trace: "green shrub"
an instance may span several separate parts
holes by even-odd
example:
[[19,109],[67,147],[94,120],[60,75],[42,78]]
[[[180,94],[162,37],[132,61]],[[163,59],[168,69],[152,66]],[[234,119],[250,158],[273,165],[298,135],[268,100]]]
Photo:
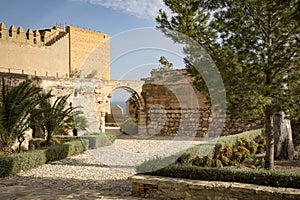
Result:
[[80,137],[74,136],[55,136],[56,139],[57,137],[60,141],[65,142],[77,141],[80,140]]
[[25,171],[29,170],[38,166],[46,163],[47,159],[46,157],[45,150],[33,150],[35,151],[30,151],[22,153],[7,155],[0,156],[0,177],[3,177],[18,173],[18,172]]
[[174,164],[169,166],[155,171],[144,173],[145,174],[150,175],[170,177],[179,178],[183,178],[197,180],[215,181],[236,182],[263,185],[275,187],[294,188],[300,188],[300,172],[284,171],[278,171],[260,170],[238,169],[216,168],[206,168],[194,166],[190,166],[176,165]]
[[111,144],[115,142],[116,138],[116,136],[112,134],[108,133],[105,133],[106,136]]
[[258,144],[257,148],[257,152],[255,153],[261,153],[265,151],[266,151],[266,137],[262,136],[256,136],[258,137],[254,138],[254,141]]
[[68,157],[69,156],[81,153],[86,150],[86,148],[83,143],[82,141],[74,141],[70,142],[67,142],[63,144],[60,144],[46,147],[45,150],[47,161],[53,161],[63,159]]
[[65,158],[69,156],[81,153],[86,150],[86,148],[83,141],[71,141],[73,142],[68,142],[61,144],[50,146],[44,147],[40,149],[36,150],[31,150],[26,152],[0,156],[0,177],[3,177],[15,174],[20,172],[29,170],[50,161],[53,161]]
[[127,120],[122,124],[120,125],[120,129],[122,133],[130,135],[134,135],[138,134],[138,128],[137,123],[130,119],[131,120]]
[[81,139],[84,139],[89,141],[89,149],[96,149],[101,147],[110,145],[115,141],[116,137],[114,135],[106,133],[99,133],[95,134],[96,133],[92,134],[80,136]]
[[29,145],[30,149],[38,149],[42,147],[43,147],[43,142],[45,142],[45,139],[39,138],[33,138],[29,141]]
[[258,136],[264,136],[264,129],[260,129],[256,130],[248,131],[238,134],[234,135],[222,136],[218,139],[217,143],[222,145],[222,147],[224,147],[229,146],[234,147],[239,139],[244,138],[246,138],[250,140],[256,138]]
[[146,161],[139,165],[136,169],[136,171],[141,173],[154,171],[168,166],[169,165],[173,163],[178,159],[178,155],[171,155],[173,156],[169,156],[165,158],[163,158],[157,157],[150,160]]

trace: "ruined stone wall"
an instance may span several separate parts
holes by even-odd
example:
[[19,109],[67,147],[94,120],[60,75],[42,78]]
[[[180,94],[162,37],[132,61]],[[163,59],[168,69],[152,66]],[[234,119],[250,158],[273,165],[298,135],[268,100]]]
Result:
[[[175,70],[173,71],[161,71],[152,75],[150,78],[146,79],[145,85],[143,87],[143,94],[145,98],[145,108],[147,115],[146,123],[148,132],[150,135],[173,136],[178,134],[183,135],[190,135],[203,136],[207,134],[210,123],[212,121],[211,114],[211,110],[207,102],[206,94],[200,92],[194,88],[192,77],[184,70]],[[257,120],[241,119],[223,128],[222,134],[224,135],[240,133],[249,130],[257,129],[262,127],[262,120]],[[228,117],[227,115],[226,122],[230,121],[229,115]],[[209,136],[214,136],[212,131]],[[196,97],[197,102],[193,101]]]
[[95,32],[74,27],[68,27],[68,31],[70,34],[70,68],[71,72],[80,72],[80,75],[85,76],[83,77],[91,76],[105,80],[110,80],[110,39],[108,34],[98,33],[100,32]]
[[[74,107],[78,107],[83,112],[84,116],[88,122],[87,124],[89,131],[94,132],[99,132],[100,121],[101,113],[97,112],[95,105],[97,104],[95,96],[95,86],[98,85],[98,80],[84,80],[65,78],[45,77],[39,77],[22,74],[4,73],[0,72],[0,78],[5,78],[5,84],[11,86],[16,86],[21,82],[30,79],[35,84],[42,88],[46,92],[51,91],[52,96],[54,94],[53,103],[56,97],[67,95],[71,95],[68,100],[68,105],[72,105]],[[2,84],[0,81],[0,85]],[[0,91],[1,93],[1,86]]]

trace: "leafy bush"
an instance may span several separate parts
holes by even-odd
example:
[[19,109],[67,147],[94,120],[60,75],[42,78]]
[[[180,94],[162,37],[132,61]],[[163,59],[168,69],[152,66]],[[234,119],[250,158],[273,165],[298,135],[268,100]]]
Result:
[[130,119],[131,120],[126,120],[122,125],[121,123],[120,128],[121,132],[129,135],[134,135],[138,134],[138,128],[137,123]]
[[202,144],[198,146],[192,148],[183,153],[177,160],[177,163],[185,165],[193,165],[205,167],[220,167],[227,166],[236,165],[245,161],[250,161],[250,164],[260,168],[260,164],[263,166],[264,162],[256,158],[255,155],[258,151],[261,152],[265,149],[265,138],[259,135],[256,138],[252,139],[236,137],[236,144],[231,143],[227,146],[223,146],[225,143],[217,143],[214,148],[209,147],[211,151],[206,155],[198,152],[205,150],[205,145],[209,144]]
[[235,182],[239,182],[253,184],[263,185],[275,187],[296,188],[300,188],[300,172],[284,171],[278,171],[260,170],[238,169],[216,168],[206,168],[194,166],[186,166],[173,164],[167,167],[160,169],[156,171],[149,172],[144,174],[150,175],[171,177],[178,178],[184,178],[196,180],[216,181]]
[[257,130],[248,131],[238,134],[225,136],[221,136],[218,140],[217,143],[221,145],[223,146],[221,147],[231,146],[231,147],[235,146],[238,140],[242,138],[245,138],[250,140],[256,138],[258,136],[264,136],[264,129],[259,129]]

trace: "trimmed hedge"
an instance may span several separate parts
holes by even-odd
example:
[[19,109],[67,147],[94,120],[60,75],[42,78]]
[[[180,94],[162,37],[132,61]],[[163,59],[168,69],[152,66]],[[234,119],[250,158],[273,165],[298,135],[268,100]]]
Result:
[[101,147],[111,145],[115,140],[116,138],[117,137],[111,134],[105,133],[106,134],[100,133],[93,133],[95,134],[84,135],[79,137],[83,140],[88,140],[89,145],[89,149],[96,149]]
[[16,174],[23,171],[26,171],[51,161],[54,161],[66,158],[70,156],[84,152],[86,149],[91,148],[93,149],[112,144],[116,138],[113,134],[101,134],[97,133],[97,134],[81,136],[82,137],[64,136],[60,136],[58,140],[64,141],[64,143],[40,148],[42,144],[45,140],[37,138],[30,141],[30,145],[34,145],[38,149],[25,152],[7,155],[0,155],[0,177],[3,177]]
[[67,142],[63,144],[55,145],[46,147],[36,150],[32,150],[22,153],[15,154],[5,155],[0,156],[0,177],[4,177],[6,176],[13,175],[20,172],[29,170],[38,166],[46,163],[50,161],[53,161],[65,158],[69,156],[81,153],[86,150],[86,146],[83,141],[73,141],[71,142]]
[[44,150],[27,151],[29,152],[14,154],[8,155],[4,155],[0,156],[0,177],[3,177],[18,173],[18,172],[30,170],[30,169],[35,168],[40,165],[45,164],[47,161],[46,153],[46,149],[42,149]]
[[50,146],[41,149],[45,149],[46,150],[45,152],[47,160],[47,162],[52,161],[63,159],[68,157],[72,155],[78,154],[83,152],[87,149],[82,141],[73,141],[71,142],[67,142],[62,144]]
[[264,170],[238,169],[216,168],[205,168],[194,166],[186,166],[173,164],[165,168],[160,169],[156,171],[144,173],[145,175],[164,176],[166,177],[181,178],[196,180],[216,181],[233,182],[237,182],[253,184],[269,186],[275,187],[294,188],[300,189],[300,172],[292,171],[280,171],[278,170],[274,171]]

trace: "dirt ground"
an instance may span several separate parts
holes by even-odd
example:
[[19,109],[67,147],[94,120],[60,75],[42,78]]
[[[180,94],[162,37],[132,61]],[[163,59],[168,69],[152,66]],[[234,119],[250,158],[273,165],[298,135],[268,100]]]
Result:
[[279,170],[298,171],[300,172],[300,160],[298,159],[299,160],[294,160],[290,161],[286,160],[281,160],[275,161],[275,170]]

